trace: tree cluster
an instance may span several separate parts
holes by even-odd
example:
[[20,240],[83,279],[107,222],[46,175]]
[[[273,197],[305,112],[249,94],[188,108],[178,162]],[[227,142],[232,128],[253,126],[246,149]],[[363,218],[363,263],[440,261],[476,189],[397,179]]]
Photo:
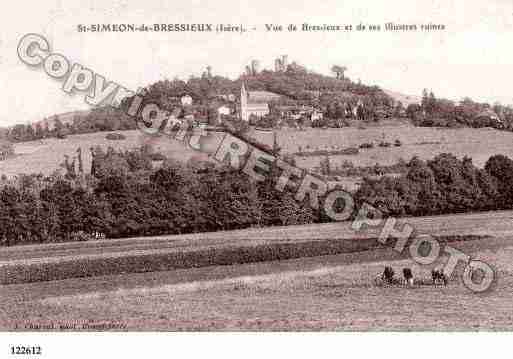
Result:
[[469,98],[465,98],[458,103],[444,99],[435,97],[434,92],[429,92],[425,89],[423,93],[421,104],[411,104],[407,107],[406,112],[407,116],[417,125],[421,126],[452,127],[472,127],[476,128],[487,127],[491,127],[499,129],[513,130],[513,108],[496,103],[492,105],[485,103],[478,103]]
[[478,211],[506,209],[513,209],[513,160],[501,155],[492,156],[487,162],[484,169],[480,169],[474,166],[471,159],[467,157],[460,160],[451,154],[441,154],[429,161],[423,161],[414,157],[408,164],[408,172],[398,177],[385,176],[378,178],[365,178],[362,185],[355,195],[358,203],[369,203],[388,216],[419,216]]
[[97,148],[93,150],[93,164],[90,175],[75,169],[79,165],[66,159],[64,166],[65,175],[55,174],[51,176],[33,175],[22,175],[10,180],[4,177],[0,190],[0,239],[1,245],[79,240],[81,233],[91,234],[100,233],[110,238],[136,236],[174,234],[235,229],[257,226],[281,225],[309,223],[315,220],[314,212],[295,201],[292,194],[274,191],[276,177],[258,184],[248,179],[247,175],[227,167],[219,167],[207,162],[191,161],[185,164],[167,159],[160,169],[151,169],[151,151],[144,148],[123,152],[110,149],[106,151]]
[[[2,178],[0,189],[0,241],[2,245],[56,241],[83,240],[83,235],[102,234],[110,238],[119,237],[157,235],[240,229],[251,227],[325,222],[330,220],[321,210],[313,210],[305,203],[298,203],[290,191],[279,192],[274,189],[281,170],[273,166],[263,182],[254,182],[240,171],[211,163],[191,160],[186,164],[167,159],[160,168],[152,169],[152,150],[145,148],[123,152],[110,149],[106,151],[97,148],[93,150],[93,165],[90,173],[85,173],[80,161],[66,159],[64,164],[65,174],[41,175],[22,175],[12,179]],[[356,204],[368,203],[379,209],[387,216],[415,216],[513,208],[513,160],[501,155],[490,157],[484,169],[477,169],[469,158],[459,160],[451,154],[442,154],[427,162],[414,158],[407,165],[407,172],[399,177],[366,178],[355,196]],[[329,171],[330,163],[326,161],[324,170]],[[270,151],[279,153],[279,147]]]

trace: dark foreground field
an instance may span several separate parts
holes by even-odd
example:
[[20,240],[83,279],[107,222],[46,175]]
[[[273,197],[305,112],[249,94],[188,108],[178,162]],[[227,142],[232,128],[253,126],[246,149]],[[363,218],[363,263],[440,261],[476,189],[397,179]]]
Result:
[[[496,266],[499,278],[493,290],[479,296],[469,291],[455,278],[447,287],[386,288],[373,286],[372,279],[387,264],[399,269],[406,265],[412,266],[409,260],[377,260],[388,255],[382,251],[374,251],[264,263],[211,267],[172,271],[121,275],[4,286],[1,293],[0,325],[3,330],[60,330],[59,326],[79,330],[351,330],[488,330],[513,329],[513,248],[509,239],[464,242],[458,247]],[[429,278],[428,269],[413,266],[416,276]]]
[[[411,266],[417,278],[429,278],[429,269],[412,264],[411,260],[400,258],[387,247],[351,253],[276,261],[92,277],[0,286],[0,327],[4,330],[30,330],[47,329],[60,330],[60,326],[74,330],[352,330],[486,330],[513,329],[513,240],[511,212],[493,213],[414,219],[421,232],[427,231],[430,225],[433,232],[448,234],[451,230],[482,235],[486,233],[494,237],[453,243],[452,245],[477,258],[484,259],[497,269],[498,281],[492,290],[478,296],[464,287],[456,276],[447,287],[383,288],[374,286],[371,279],[387,265],[392,265],[398,273],[403,266]],[[332,225],[323,225],[261,230],[259,240],[267,240],[270,235],[289,241],[302,239],[316,227],[317,238],[331,233],[334,239],[343,237],[350,232]],[[3,262],[10,262],[7,252],[18,253],[14,261],[43,260],[41,255],[34,256],[37,247],[27,247],[24,257],[20,248],[10,249],[3,253]],[[222,241],[236,241],[236,237],[245,234],[240,240],[252,241],[249,230],[237,233],[202,235],[186,239],[192,241],[207,237]],[[135,239],[121,243],[142,244],[141,240]],[[74,255],[80,255],[80,247],[75,247]],[[83,248],[96,247],[91,243]],[[180,236],[177,241],[187,240]]]
[[[268,261],[273,261],[356,252],[385,247],[376,240],[381,232],[382,225],[374,227],[364,226],[358,231],[352,228],[351,223],[318,224],[296,226],[263,228],[224,232],[207,233],[173,236],[151,237],[85,242],[32,245],[0,248],[0,284],[13,284],[105,275],[161,271],[220,265],[228,265]],[[450,242],[475,239],[487,236],[498,236],[513,235],[513,211],[498,211],[482,213],[412,218],[406,218],[398,221],[395,228],[401,228],[404,223],[411,225],[417,234],[429,234],[436,237],[440,242]],[[388,245],[393,245],[393,238]]]

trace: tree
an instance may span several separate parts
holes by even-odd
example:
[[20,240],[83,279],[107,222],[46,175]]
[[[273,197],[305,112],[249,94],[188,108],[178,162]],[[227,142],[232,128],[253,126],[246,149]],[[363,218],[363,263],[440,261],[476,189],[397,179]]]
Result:
[[501,195],[500,198],[501,198],[499,206],[509,208],[513,207],[513,160],[503,155],[494,155],[486,162],[485,167],[486,172],[495,178],[496,178],[498,191]]
[[275,189],[277,180],[281,171],[278,167],[272,164],[269,176],[266,176],[264,181],[258,183],[258,196],[261,209],[261,217],[259,223],[264,226],[285,225],[312,223],[317,219],[312,210],[308,205],[303,205],[299,203],[294,199],[294,195],[286,191],[278,191]]
[[344,79],[344,74],[347,69],[345,66],[333,65],[331,69],[331,70],[336,76],[336,78],[341,80]]
[[27,141],[32,141],[36,139],[36,136],[35,131],[31,124],[27,124],[26,127],[24,140]]
[[113,152],[112,154],[107,154],[107,156],[100,161],[98,173],[99,178],[107,176],[117,175],[118,176],[126,176],[130,168],[126,159],[122,156]]
[[54,121],[54,126],[53,130],[56,135],[61,131],[63,130],[64,126],[62,122],[58,116],[55,116]]
[[429,96],[428,91],[425,87],[422,92],[422,96],[421,103],[422,108],[424,109],[428,106],[429,100]]
[[48,137],[50,135],[50,131],[49,126],[47,121],[45,121],[43,127],[43,132],[44,138]]
[[437,100],[433,92],[431,90],[428,94],[427,88],[423,90],[421,105],[426,114],[433,116],[436,114],[437,110]]
[[60,139],[63,139],[67,137],[67,135],[71,133],[68,127],[64,125],[58,116],[56,116],[54,121],[54,125],[53,132],[54,136]]
[[407,117],[413,121],[417,122],[420,121],[420,120],[422,116],[422,109],[421,105],[417,104],[409,104],[406,109],[406,113]]
[[9,139],[15,142],[25,141],[26,139],[26,126],[22,124],[18,124],[13,127],[9,133]]
[[330,160],[329,155],[325,155],[320,161],[320,169],[322,174],[326,176],[330,175],[331,171],[330,164]]
[[4,140],[0,140],[0,160],[4,160],[14,155],[14,147],[12,143],[8,140],[6,139]]
[[83,161],[82,156],[82,151],[81,147],[78,147],[76,151],[77,152],[78,166],[78,171],[80,175],[83,175],[84,173]]
[[474,168],[470,159],[459,160],[452,154],[443,153],[438,155],[432,160],[428,161],[428,165],[432,170],[438,187],[444,199],[444,212],[453,213],[457,213],[472,210],[476,207],[475,201],[480,195],[480,190],[474,178]]
[[43,139],[45,136],[42,125],[38,121],[35,126],[35,138],[38,139]]
[[395,107],[394,109],[393,116],[397,118],[399,118],[404,117],[405,113],[406,113],[403,105],[402,102],[399,101]]

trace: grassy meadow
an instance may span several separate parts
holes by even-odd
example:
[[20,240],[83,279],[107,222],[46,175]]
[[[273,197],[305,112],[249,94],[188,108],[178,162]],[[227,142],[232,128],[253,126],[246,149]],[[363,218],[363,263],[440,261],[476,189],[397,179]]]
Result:
[[64,160],[64,155],[72,157],[77,155],[76,150],[81,147],[85,173],[90,172],[92,157],[89,148],[99,146],[106,150],[109,146],[117,150],[126,150],[136,148],[146,144],[151,144],[155,151],[176,159],[186,161],[193,157],[206,159],[207,155],[193,150],[178,141],[163,136],[157,137],[145,135],[140,130],[131,130],[127,131],[115,131],[127,137],[123,140],[110,140],[106,139],[107,132],[100,132],[68,136],[64,139],[49,138],[42,140],[18,143],[14,144],[16,156],[0,162],[0,174],[11,176],[23,173],[42,173],[47,175],[59,169],[61,164]]
[[499,278],[492,291],[477,295],[465,288],[458,278],[452,279],[447,287],[417,286],[412,288],[398,287],[376,287],[372,279],[388,264],[398,271],[405,266],[411,267],[416,278],[429,279],[429,268],[420,267],[405,259],[392,259],[379,250],[319,257],[270,262],[98,277],[4,286],[0,295],[3,305],[0,309],[0,329],[23,330],[29,325],[42,327],[52,325],[55,331],[62,325],[71,330],[84,330],[83,324],[118,328],[113,330],[229,330],[471,330],[510,330],[513,326],[513,266],[513,249],[510,238],[465,242],[457,247],[476,258],[495,264]]
[[[476,129],[467,128],[457,129],[417,127],[403,124],[399,126],[370,126],[366,128],[351,127],[336,129],[281,130],[276,132],[278,141],[283,153],[294,153],[300,150],[307,151],[356,147],[364,143],[374,143],[374,148],[360,150],[358,154],[330,156],[331,164],[334,169],[345,161],[350,161],[356,166],[391,165],[401,159],[408,160],[415,155],[423,159],[430,159],[442,152],[450,152],[459,157],[470,156],[478,167],[482,167],[490,156],[497,154],[503,154],[513,158],[513,133],[486,128]],[[82,147],[85,171],[89,170],[91,162],[90,147],[99,146],[105,148],[111,146],[117,149],[130,149],[150,142],[155,150],[175,159],[186,161],[193,157],[205,160],[208,156],[184,146],[181,142],[165,137],[155,137],[144,135],[138,130],[118,131],[125,136],[125,140],[107,140],[105,132],[69,136],[65,139],[52,138],[15,144],[15,157],[0,162],[0,173],[10,176],[22,173],[38,173],[49,174],[58,169],[64,159],[64,155],[75,156],[78,147]],[[298,166],[311,169],[319,166],[320,156],[296,157]],[[249,135],[264,143],[273,145],[273,132],[252,130]],[[212,139],[206,147],[206,153],[212,153],[216,148],[210,145],[219,142],[221,133],[210,133]],[[397,147],[393,146],[386,148],[378,147],[378,143],[383,140],[392,143],[396,140],[400,140],[403,146]]]
[[[503,154],[513,158],[513,132],[501,131],[489,128],[482,128],[478,129],[468,128],[455,129],[430,127],[417,127],[409,125],[390,126],[359,128],[352,127],[337,129],[309,129],[305,131],[277,131],[277,140],[283,152],[292,153],[299,152],[300,146],[302,151],[308,151],[338,148],[358,147],[364,143],[373,143],[375,148],[361,149],[357,155],[344,155],[330,156],[331,166],[340,166],[345,160],[350,161],[356,166],[391,165],[402,159],[407,161],[415,155],[423,159],[430,159],[440,153],[449,152],[460,158],[467,156],[471,157],[475,165],[482,168],[490,156],[497,154]],[[307,168],[312,168],[319,165],[320,157],[296,157],[297,165]],[[273,138],[272,132],[253,131],[252,136],[265,143],[272,144]],[[392,143],[391,147],[385,148],[377,146],[381,140]],[[397,139],[401,142],[403,146],[397,147],[392,145]]]

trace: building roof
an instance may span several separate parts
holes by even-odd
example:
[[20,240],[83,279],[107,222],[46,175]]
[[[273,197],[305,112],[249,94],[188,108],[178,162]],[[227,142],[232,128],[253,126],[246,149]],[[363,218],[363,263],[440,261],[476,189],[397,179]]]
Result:
[[262,110],[268,110],[269,108],[267,103],[248,103],[246,107],[246,108],[249,111]]
[[248,101],[249,102],[267,102],[272,100],[276,100],[281,98],[281,95],[272,92],[266,91],[248,91],[249,96]]
[[281,106],[276,106],[276,109],[280,111],[288,111],[295,112],[293,111],[302,112],[312,112],[317,111],[319,110],[312,106],[302,105],[283,105]]

